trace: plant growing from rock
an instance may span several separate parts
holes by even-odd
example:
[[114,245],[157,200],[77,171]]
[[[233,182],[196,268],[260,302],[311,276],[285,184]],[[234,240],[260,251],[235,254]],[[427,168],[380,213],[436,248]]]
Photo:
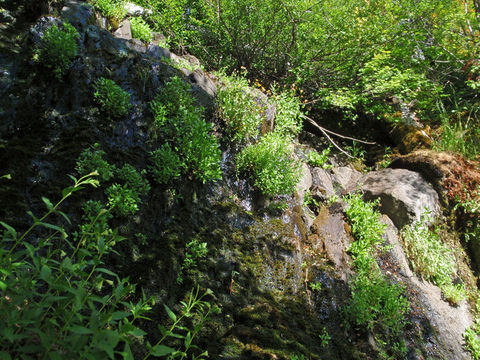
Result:
[[129,19],[130,21],[132,34],[133,38],[139,39],[140,40],[146,43],[150,43],[152,40],[153,36],[152,31],[150,27],[145,21],[143,18],[139,17],[134,17]]
[[64,22],[60,28],[55,25],[50,26],[45,32],[40,42],[40,47],[35,51],[34,58],[50,69],[52,69],[55,76],[59,79],[63,76],[70,66],[72,61],[77,56],[77,45],[76,40],[79,36],[77,31],[69,22]]
[[246,146],[237,156],[237,163],[238,171],[250,174],[252,177],[254,185],[265,195],[270,196],[289,194],[293,192],[300,178],[300,164],[293,159],[293,150],[290,146],[289,140],[281,137],[278,133],[269,133],[261,138],[257,144]]
[[150,159],[151,165],[149,169],[152,174],[155,181],[160,184],[167,184],[181,175],[182,165],[180,158],[176,152],[172,150],[170,146],[165,142],[160,148],[150,152]]
[[99,176],[102,181],[106,181],[110,180],[113,176],[115,168],[113,165],[111,165],[105,160],[102,158],[107,154],[100,148],[100,144],[96,143],[93,146],[87,149],[82,152],[77,160],[76,167],[76,171],[82,176],[86,175],[95,171],[97,171]]
[[117,118],[126,115],[131,106],[130,101],[130,94],[124,90],[112,80],[101,77],[94,84],[94,99],[99,104],[102,111],[112,118]]
[[411,225],[408,225],[403,228],[401,233],[406,255],[414,271],[421,276],[439,286],[448,301],[455,304],[465,298],[465,292],[463,286],[453,283],[452,281],[456,273],[456,260],[451,248],[442,242],[439,235],[429,229],[428,224],[431,220],[428,216],[424,215],[421,220]]
[[299,100],[295,95],[293,91],[286,91],[280,92],[275,88],[273,88],[272,94],[269,100],[272,101],[275,106],[276,111],[274,123],[274,131],[284,137],[293,138],[297,137],[302,128],[302,117],[301,104]]
[[100,11],[102,15],[106,17],[110,21],[114,23],[114,27],[118,27],[118,24],[126,17],[127,13],[127,7],[126,9],[127,1],[125,0],[91,0],[92,4],[94,5],[96,9]]
[[184,260],[177,277],[177,283],[183,283],[183,272],[196,268],[200,259],[205,258],[208,252],[207,246],[207,242],[201,242],[197,239],[193,239],[186,245],[186,249],[185,256]]
[[306,160],[309,165],[316,167],[320,167],[324,169],[327,169],[332,168],[332,165],[328,164],[328,157],[331,151],[331,147],[329,147],[325,149],[320,153],[314,150],[309,151],[306,156]]
[[[356,324],[365,326],[375,334],[381,348],[390,343],[394,349],[405,349],[396,342],[403,328],[406,315],[410,307],[408,300],[403,294],[404,290],[400,285],[392,283],[383,275],[375,259],[377,249],[384,241],[382,237],[386,225],[380,223],[380,215],[375,209],[379,202],[364,202],[360,194],[354,194],[343,197],[348,205],[345,213],[355,240],[349,248],[357,272],[357,276],[352,285],[352,296],[345,310],[347,317]],[[401,353],[396,356],[403,356]]]

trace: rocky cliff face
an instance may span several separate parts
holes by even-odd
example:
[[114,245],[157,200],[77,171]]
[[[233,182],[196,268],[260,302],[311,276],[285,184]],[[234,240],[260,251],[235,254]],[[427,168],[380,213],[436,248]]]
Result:
[[[214,117],[216,84],[213,77],[199,69],[194,71],[171,66],[180,58],[154,43],[146,45],[131,38],[126,23],[115,36],[99,25],[103,23],[87,3],[68,0],[58,17],[42,16],[32,23],[22,20],[21,7],[6,6],[2,15],[6,21],[2,31],[0,61],[0,154],[1,172],[12,174],[12,181],[2,183],[0,190],[0,216],[20,228],[28,223],[24,210],[40,208],[40,196],[56,197],[60,189],[68,185],[66,174],[73,173],[79,152],[95,143],[100,143],[110,161],[119,165],[127,161],[139,169],[145,168],[148,152],[153,148],[147,134],[152,120],[149,104],[158,90],[175,74],[183,78],[211,121],[215,123],[216,135],[222,140],[223,180],[205,185],[185,178],[173,191],[154,185],[138,216],[127,219],[114,219],[114,223],[129,239],[119,247],[120,256],[110,259],[110,264],[135,282],[148,294],[172,306],[195,284],[212,289],[222,311],[201,334],[199,346],[208,350],[212,359],[288,359],[297,353],[311,359],[375,359],[378,355],[374,340],[367,330],[348,326],[342,309],[350,297],[350,283],[355,275],[348,249],[353,240],[344,218],[342,202],[321,206],[315,215],[303,205],[306,190],[320,199],[354,190],[359,184],[371,198],[381,197],[388,231],[385,236],[391,248],[378,258],[382,270],[391,280],[405,285],[412,305],[404,335],[409,359],[469,359],[463,348],[462,333],[472,321],[466,301],[454,308],[442,299],[439,289],[415,276],[410,269],[398,239],[398,228],[417,219],[426,207],[438,213],[440,208],[437,193],[419,173],[406,170],[391,170],[363,175],[345,166],[326,170],[305,166],[303,179],[295,194],[284,198],[287,205],[285,210],[268,208],[268,202],[252,190],[245,179],[238,179],[233,161],[236,149],[222,136],[222,122]],[[48,25],[68,20],[79,32],[78,53],[66,75],[59,81],[40,64],[32,62],[32,52]],[[130,94],[133,106],[127,117],[111,121],[101,112],[93,100],[93,81],[107,75]],[[194,238],[208,244],[208,257],[198,263],[198,271],[187,274],[181,286],[176,281],[187,242]],[[153,308],[154,325],[144,324],[155,336],[156,322],[166,322],[162,307]],[[82,198],[66,203],[73,219],[78,218],[77,208]],[[146,241],[137,241],[133,235],[140,231],[146,236]],[[311,291],[310,283],[321,283],[319,291]],[[329,333],[330,339],[323,342],[319,335]],[[81,195],[100,198],[99,192]]]

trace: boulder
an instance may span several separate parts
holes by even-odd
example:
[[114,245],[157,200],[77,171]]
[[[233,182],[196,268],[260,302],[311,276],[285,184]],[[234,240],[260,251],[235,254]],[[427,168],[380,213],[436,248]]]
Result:
[[127,19],[123,21],[122,21],[119,26],[118,28],[113,34],[115,37],[128,40],[132,39],[131,25],[129,20]]
[[433,188],[419,173],[403,169],[385,169],[365,174],[359,181],[360,189],[363,193],[366,200],[380,199],[380,211],[390,217],[397,228],[400,229],[404,226],[420,219],[427,209],[431,213],[433,217],[440,215],[441,211],[438,195]]
[[317,167],[312,170],[312,195],[319,196],[320,198],[325,200],[334,195],[335,193],[333,185],[332,178],[330,174],[327,170]]
[[82,1],[74,0],[67,0],[65,4],[61,11],[62,18],[66,20],[82,32],[89,25],[95,23],[95,12],[93,7],[89,4]]
[[304,164],[303,163],[301,170],[301,178],[297,185],[296,190],[296,191],[298,198],[300,204],[303,204],[305,197],[305,193],[311,188],[312,184],[312,175],[309,170],[308,165]]
[[336,188],[341,192],[354,191],[359,180],[362,175],[362,173],[352,168],[347,166],[341,167],[334,167],[332,170],[333,174],[332,178],[335,189]]

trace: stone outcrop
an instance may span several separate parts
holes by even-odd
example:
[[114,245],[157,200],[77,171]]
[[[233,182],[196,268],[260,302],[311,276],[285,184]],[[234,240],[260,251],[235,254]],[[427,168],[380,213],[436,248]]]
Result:
[[441,210],[438,196],[436,192],[433,188],[419,173],[403,169],[383,169],[385,170],[375,171],[364,175],[359,181],[360,190],[363,192],[365,199],[369,200],[380,199],[380,211],[390,217],[398,229],[412,222],[420,220],[425,211],[429,211],[433,217],[440,215]]

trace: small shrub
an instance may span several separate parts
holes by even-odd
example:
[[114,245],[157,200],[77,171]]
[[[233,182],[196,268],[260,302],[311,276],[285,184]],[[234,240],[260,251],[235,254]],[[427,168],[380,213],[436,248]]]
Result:
[[[161,136],[170,142],[175,149],[185,172],[204,182],[220,179],[222,175],[220,167],[221,153],[218,140],[212,132],[214,126],[203,119],[202,110],[194,104],[194,100],[188,91],[190,86],[178,77],[173,77],[159,93],[151,104],[154,120],[151,131],[155,138]],[[169,154],[172,166],[176,160]],[[161,152],[166,156],[167,149]],[[170,173],[174,168],[169,168]]]
[[135,18],[130,18],[131,30],[133,38],[139,39],[140,40],[146,43],[150,43],[152,40],[153,36],[152,31],[148,24],[140,17],[133,17]]
[[150,190],[150,186],[148,182],[144,177],[147,171],[143,170],[142,172],[137,171],[133,166],[127,163],[123,167],[116,170],[116,177],[122,182],[129,188],[133,190],[139,197],[146,195]]
[[465,340],[465,345],[467,349],[471,354],[473,359],[476,360],[480,360],[480,341],[478,333],[475,329],[478,327],[474,325],[475,326],[467,328],[463,334],[463,336]]
[[115,183],[108,187],[105,192],[108,198],[108,205],[110,209],[111,209],[120,216],[124,216],[133,215],[138,211],[138,204],[139,200],[138,195],[136,192],[125,185],[120,185]]
[[117,118],[126,115],[131,105],[130,102],[130,94],[124,90],[112,80],[108,79],[102,77],[95,82],[94,87],[95,90],[94,95],[95,100],[100,106],[103,112],[112,117]]
[[247,80],[239,76],[231,76],[219,75],[223,84],[219,87],[217,95],[217,101],[220,117],[224,119],[227,125],[228,130],[231,134],[234,140],[255,140],[259,133],[259,128],[262,121],[262,113],[260,105],[256,101],[248,84]]
[[208,252],[207,245],[206,241],[201,243],[198,239],[194,239],[186,245],[186,251],[184,260],[178,275],[177,277],[177,281],[179,284],[183,283],[183,272],[196,268],[200,259],[205,258]]
[[168,144],[163,144],[160,148],[149,153],[151,156],[150,161],[152,165],[149,168],[152,174],[155,181],[160,184],[166,184],[180,176],[182,167],[182,163],[178,155],[171,148]]
[[269,133],[260,139],[257,144],[245,147],[237,156],[237,164],[239,172],[245,172],[252,175],[254,184],[263,194],[270,196],[285,194],[289,194],[293,192],[300,178],[300,165],[297,161],[293,160],[293,152],[289,146],[289,141],[274,133]]
[[299,134],[302,128],[302,120],[301,104],[298,98],[290,91],[285,91],[280,93],[274,88],[271,99],[275,105],[276,109],[275,124],[274,131],[284,137],[294,138]]
[[402,238],[406,255],[412,267],[413,271],[440,287],[446,299],[453,303],[457,303],[465,297],[465,293],[463,287],[453,285],[452,280],[456,273],[456,260],[451,248],[442,242],[439,236],[428,228],[427,222],[429,221],[429,217],[423,216],[421,220],[412,225],[408,225],[402,229]]
[[306,160],[308,164],[314,167],[320,167],[324,169],[328,169],[332,168],[332,165],[328,164],[328,157],[331,151],[331,147],[329,147],[325,149],[320,153],[314,150],[308,152],[307,157],[306,155]]
[[95,171],[97,171],[99,175],[101,180],[106,181],[110,180],[113,176],[114,172],[114,166],[111,165],[102,157],[106,155],[105,151],[101,150],[99,144],[95,143],[92,147],[83,151],[80,155],[77,161],[76,167],[76,171],[82,176],[86,175]]
[[55,25],[53,25],[45,31],[45,33],[41,40],[40,47],[35,53],[35,58],[37,59],[48,68],[52,69],[56,77],[60,79],[68,69],[72,61],[77,56],[77,45],[76,40],[79,36],[78,32],[72,25],[67,22],[64,22],[61,29]]
[[127,2],[126,0],[90,0],[95,7],[95,8],[101,12],[103,16],[104,16],[110,20],[112,20],[118,24],[125,18],[127,14],[127,10],[126,6]]

